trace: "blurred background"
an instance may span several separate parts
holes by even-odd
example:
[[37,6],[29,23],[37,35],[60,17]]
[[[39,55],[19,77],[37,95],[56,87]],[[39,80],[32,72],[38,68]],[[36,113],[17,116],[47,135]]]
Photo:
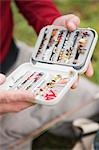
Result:
[[[53,0],[56,5],[61,12],[63,14],[67,14],[72,13],[78,15],[80,17],[81,21],[80,27],[90,27],[95,29],[98,33],[99,35],[99,0]],[[12,2],[12,6],[14,13],[14,20],[15,24],[14,31],[14,37],[19,40],[22,41],[23,41],[27,44],[33,47],[35,44],[37,36],[36,35],[34,30],[29,26],[28,25],[25,19],[19,13],[14,3],[15,2]],[[94,52],[93,61],[94,70],[95,72],[93,77],[89,79],[91,80],[97,84],[99,84],[99,37],[98,39],[98,43]]]

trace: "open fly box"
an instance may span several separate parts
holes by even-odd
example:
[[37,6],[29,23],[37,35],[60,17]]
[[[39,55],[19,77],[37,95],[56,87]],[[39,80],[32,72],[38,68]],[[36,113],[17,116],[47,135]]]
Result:
[[30,62],[21,65],[13,72],[8,76],[6,81],[3,85],[2,84],[0,89],[13,90],[21,89],[22,90],[28,90],[33,91],[33,92],[35,96],[35,100],[33,100],[33,102],[46,105],[52,105],[58,103],[63,97],[71,87],[76,80],[79,74],[84,73],[86,70],[90,61],[93,51],[95,47],[96,43],[98,37],[96,31],[90,28],[79,28],[73,32],[69,32],[66,28],[59,26],[50,25],[45,27],[41,30],[36,43]]

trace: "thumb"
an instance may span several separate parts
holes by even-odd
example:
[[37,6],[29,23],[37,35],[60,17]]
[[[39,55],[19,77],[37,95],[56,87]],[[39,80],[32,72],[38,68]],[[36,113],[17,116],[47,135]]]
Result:
[[0,84],[3,84],[4,83],[6,79],[5,75],[4,75],[0,73]]

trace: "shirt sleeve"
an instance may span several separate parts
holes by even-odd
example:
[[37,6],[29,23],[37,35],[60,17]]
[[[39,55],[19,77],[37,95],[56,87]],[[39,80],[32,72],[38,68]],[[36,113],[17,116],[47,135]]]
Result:
[[52,0],[35,0],[25,1],[15,0],[16,4],[19,9],[19,10],[27,20],[30,25],[36,30],[37,34],[38,34],[41,28],[47,25],[53,24],[52,23],[57,17],[61,16],[61,14],[57,9],[53,3]]

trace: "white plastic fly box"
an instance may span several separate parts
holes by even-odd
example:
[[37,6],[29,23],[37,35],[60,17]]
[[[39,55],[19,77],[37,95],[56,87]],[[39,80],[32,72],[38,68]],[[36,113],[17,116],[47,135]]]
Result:
[[80,28],[76,30],[73,32],[69,32],[66,28],[58,26],[51,25],[45,27],[41,30],[36,43],[31,60],[29,63],[25,63],[20,66],[12,73],[8,76],[6,81],[2,86],[1,84],[0,89],[9,90],[15,90],[19,89],[24,90],[28,90],[33,91],[33,92],[35,96],[35,102],[33,99],[33,102],[46,105],[52,105],[58,103],[63,97],[71,87],[76,80],[78,76],[78,74],[84,73],[85,72],[87,68],[89,63],[98,38],[96,31],[92,29],[88,28]]

